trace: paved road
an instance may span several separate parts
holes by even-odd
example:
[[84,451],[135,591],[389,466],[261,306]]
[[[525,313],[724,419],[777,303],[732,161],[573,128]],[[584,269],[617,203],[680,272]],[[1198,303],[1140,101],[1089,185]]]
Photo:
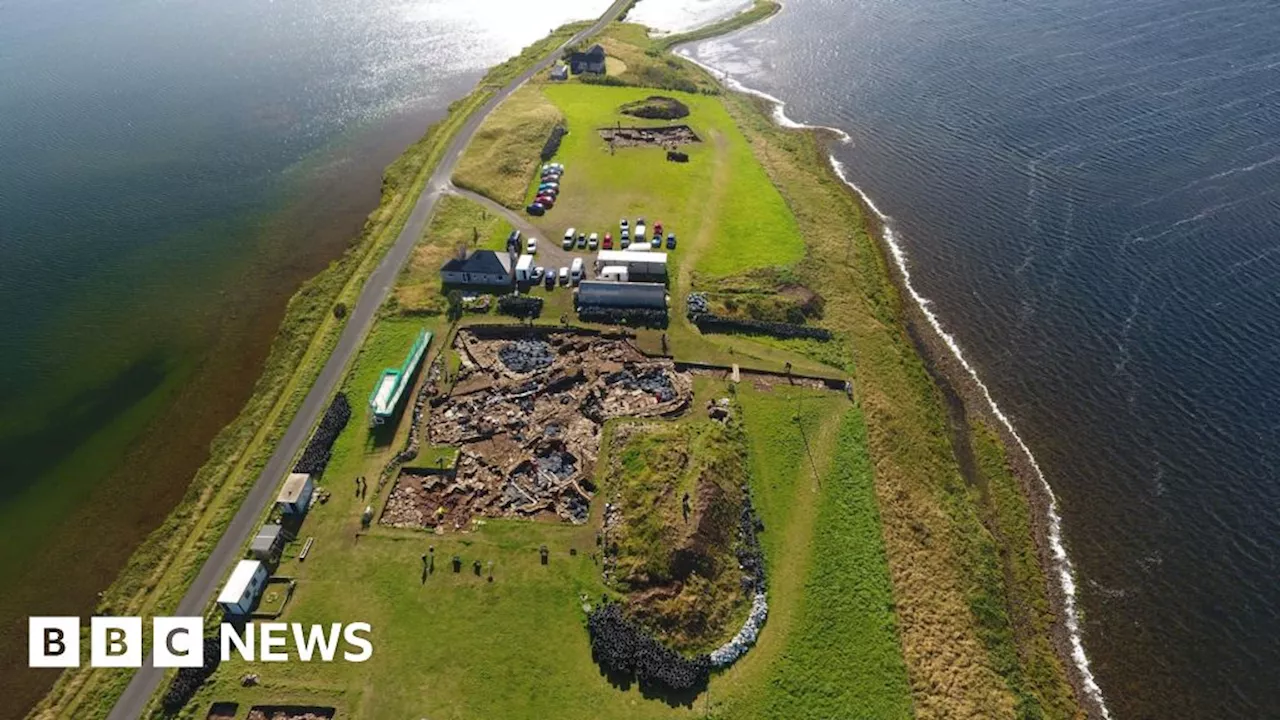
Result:
[[[377,310],[383,303],[417,241],[421,236],[439,198],[452,187],[450,180],[460,156],[485,117],[531,77],[549,67],[561,54],[562,45],[502,89],[467,120],[451,142],[421,194],[405,226],[392,247],[367,281],[333,352],[282,439],[227,529],[177,607],[176,616],[199,616],[203,614],[233,562],[237,561],[258,520],[325,407],[370,328]],[[108,716],[108,720],[133,720],[139,718],[164,677],[164,669],[154,668],[149,656],[143,667],[138,670]],[[572,45],[597,32],[623,12],[630,0],[616,0],[594,24],[570,38],[564,45]]]

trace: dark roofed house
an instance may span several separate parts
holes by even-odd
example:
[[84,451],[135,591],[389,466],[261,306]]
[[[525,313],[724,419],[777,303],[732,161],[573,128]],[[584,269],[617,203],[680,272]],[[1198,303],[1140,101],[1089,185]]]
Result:
[[573,74],[589,73],[600,74],[605,74],[606,53],[601,45],[596,44],[584,52],[576,52],[571,54],[569,60],[570,68]]
[[446,284],[467,285],[511,286],[514,282],[511,257],[508,253],[485,250],[473,252],[462,258],[455,257],[444,264],[441,269],[442,282]]

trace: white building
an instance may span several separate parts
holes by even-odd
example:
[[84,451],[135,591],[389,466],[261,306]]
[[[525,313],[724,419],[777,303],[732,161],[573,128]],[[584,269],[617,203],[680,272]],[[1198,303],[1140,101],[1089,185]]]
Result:
[[599,252],[596,261],[596,265],[598,272],[606,267],[613,268],[625,268],[628,280],[657,281],[665,282],[667,275],[667,254],[659,252],[635,251],[629,250],[603,250]]
[[259,560],[241,560],[234,569],[218,597],[217,602],[227,615],[248,615],[267,581],[268,575],[267,567]]
[[307,511],[314,491],[314,482],[311,475],[303,473],[291,473],[287,478],[277,498],[277,505],[282,512],[287,515],[303,514]]
[[523,254],[518,257],[515,273],[517,282],[531,282],[534,265],[534,256],[527,254]]

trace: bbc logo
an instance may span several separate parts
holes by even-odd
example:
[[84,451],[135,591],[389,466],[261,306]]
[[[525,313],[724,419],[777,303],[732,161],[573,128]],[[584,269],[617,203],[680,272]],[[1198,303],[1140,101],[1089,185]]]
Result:
[[[136,668],[143,664],[143,623],[141,617],[92,617],[90,625],[90,663],[92,667],[109,668]],[[81,622],[79,617],[29,617],[29,666],[35,668],[79,668],[81,661]],[[154,641],[153,660],[155,667],[167,668],[200,667],[203,663],[203,619],[199,617],[155,617],[152,628]]]

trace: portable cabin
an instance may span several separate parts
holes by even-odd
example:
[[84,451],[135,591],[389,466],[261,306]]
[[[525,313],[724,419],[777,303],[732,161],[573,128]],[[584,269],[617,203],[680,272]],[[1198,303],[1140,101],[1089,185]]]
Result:
[[284,515],[303,515],[307,510],[314,491],[314,480],[310,474],[300,473],[291,473],[287,478],[277,498],[277,505]]
[[217,599],[217,603],[228,616],[243,616],[249,614],[268,579],[268,569],[260,560],[241,560],[233,570]]
[[523,254],[519,256],[516,266],[516,278],[517,282],[531,282],[534,265],[534,259],[533,255]]
[[253,557],[265,563],[271,562],[282,548],[285,537],[280,524],[269,524],[262,527],[250,544],[250,552]]

